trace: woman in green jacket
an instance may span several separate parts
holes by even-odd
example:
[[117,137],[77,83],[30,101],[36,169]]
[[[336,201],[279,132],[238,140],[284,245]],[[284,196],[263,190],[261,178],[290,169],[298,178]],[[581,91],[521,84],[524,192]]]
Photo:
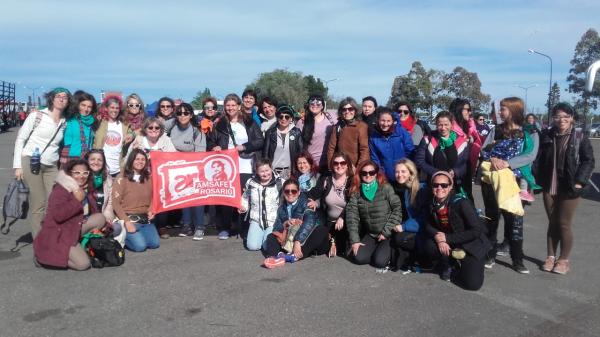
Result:
[[384,172],[372,160],[368,160],[359,165],[353,184],[350,190],[351,195],[346,207],[346,221],[355,263],[360,265],[369,263],[383,272],[390,262],[391,254],[390,239],[394,226],[401,224],[402,212],[400,199],[394,192],[392,186],[387,183]]

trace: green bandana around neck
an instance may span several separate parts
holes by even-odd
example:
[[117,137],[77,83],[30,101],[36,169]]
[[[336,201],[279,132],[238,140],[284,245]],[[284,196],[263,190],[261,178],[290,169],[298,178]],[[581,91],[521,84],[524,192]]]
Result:
[[80,119],[82,123],[83,124],[89,127],[91,127],[94,122],[94,116],[91,114],[84,116],[80,115]]
[[441,150],[445,150],[444,149],[452,146],[457,138],[457,134],[453,131],[450,131],[450,134],[448,138],[444,138],[440,136],[439,141],[440,146],[439,144]]
[[373,182],[369,183],[361,183],[361,190],[366,199],[370,201],[373,201],[375,197],[376,192],[378,188],[378,183],[376,179]]

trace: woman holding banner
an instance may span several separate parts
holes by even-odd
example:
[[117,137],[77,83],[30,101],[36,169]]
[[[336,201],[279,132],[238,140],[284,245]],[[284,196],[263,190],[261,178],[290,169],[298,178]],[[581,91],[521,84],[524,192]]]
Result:
[[[214,127],[213,131],[208,138],[208,149],[215,151],[219,151],[227,149],[236,149],[239,153],[239,164],[240,180],[241,186],[245,186],[246,182],[253,176],[253,162],[260,157],[260,152],[262,149],[264,141],[262,133],[259,127],[253,120],[250,115],[244,114],[241,110],[242,101],[238,95],[234,94],[228,94],[224,100],[225,114]],[[236,209],[228,206],[218,206],[217,211],[220,215],[220,223],[216,224],[219,231],[218,237],[221,241],[228,239],[231,231],[231,223],[238,218]]]

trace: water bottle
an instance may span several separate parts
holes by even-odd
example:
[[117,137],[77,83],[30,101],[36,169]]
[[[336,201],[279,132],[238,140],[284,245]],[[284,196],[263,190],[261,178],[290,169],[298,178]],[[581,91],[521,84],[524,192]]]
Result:
[[38,147],[36,147],[35,150],[31,156],[30,161],[30,165],[31,173],[35,175],[38,175],[40,171],[41,165],[41,154]]

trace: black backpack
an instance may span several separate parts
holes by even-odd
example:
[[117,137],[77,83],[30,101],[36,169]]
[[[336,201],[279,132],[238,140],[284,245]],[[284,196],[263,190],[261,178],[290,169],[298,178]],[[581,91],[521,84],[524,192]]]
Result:
[[[8,234],[12,225],[19,219],[26,219],[29,207],[28,197],[29,193],[29,189],[23,181],[14,179],[9,185],[3,201],[3,218],[4,222],[0,228],[1,234]],[[10,217],[14,219],[8,223],[6,219]]]
[[93,268],[100,268],[118,266],[122,265],[125,261],[125,251],[121,244],[115,240],[111,235],[107,237],[91,237],[86,245],[86,251],[90,257],[90,261]]

